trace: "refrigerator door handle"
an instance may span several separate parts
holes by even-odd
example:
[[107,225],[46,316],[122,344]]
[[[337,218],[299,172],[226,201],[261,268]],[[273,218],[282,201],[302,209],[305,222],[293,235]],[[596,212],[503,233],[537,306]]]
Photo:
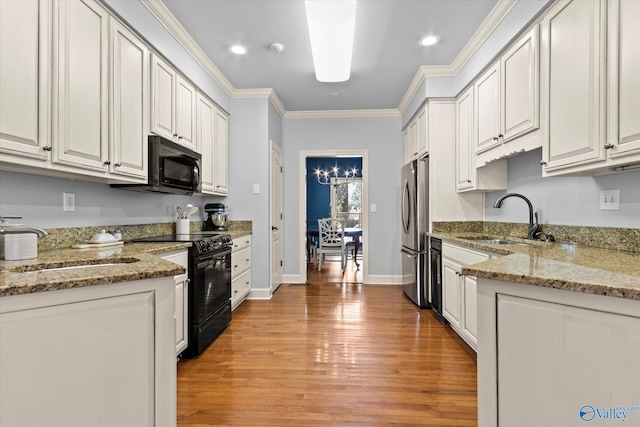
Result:
[[403,254],[404,254],[415,259],[416,258],[418,257],[418,253],[417,253],[413,251],[409,251],[404,248],[401,249],[401,250]]
[[410,196],[409,185],[408,180],[405,179],[404,183],[402,203],[401,209],[402,221],[403,229],[405,234],[409,232],[410,210]]

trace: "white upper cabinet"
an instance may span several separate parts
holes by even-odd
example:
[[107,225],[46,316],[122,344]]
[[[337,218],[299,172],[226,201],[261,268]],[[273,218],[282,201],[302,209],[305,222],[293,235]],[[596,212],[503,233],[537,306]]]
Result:
[[18,163],[25,157],[42,161],[48,160],[50,151],[50,128],[49,124],[51,97],[50,67],[50,44],[51,2],[47,0],[35,1],[13,0],[1,0],[0,5],[0,151],[2,155],[0,163],[9,158],[5,155],[19,154]]
[[569,1],[557,2],[547,13],[542,23],[543,70],[545,102],[543,110],[544,114],[543,160],[546,164],[544,170],[549,171],[569,165],[582,164],[603,160],[606,156],[603,144],[605,133],[605,93],[606,85],[604,65],[606,60],[605,37],[605,2],[597,1]]
[[149,55],[147,46],[133,34],[112,18],[111,23],[110,51],[111,81],[110,114],[110,144],[109,171],[114,174],[120,174],[147,179],[147,158],[148,146],[147,142],[149,117]]
[[175,90],[176,86],[176,71],[156,55],[152,55],[151,62],[152,81],[151,120],[151,131],[156,134],[170,140],[177,138],[177,133],[174,133],[175,126],[174,121]]
[[216,107],[215,116],[215,131],[214,156],[214,194],[224,195],[228,193],[228,116],[224,112],[217,108]]
[[480,153],[496,146],[500,144],[502,136],[500,126],[500,64],[498,61],[475,82],[476,103],[475,108],[476,116],[477,142],[475,152]]
[[403,135],[404,162],[405,164],[424,155],[428,152],[427,141],[427,107],[425,104],[418,112],[405,128]]
[[640,153],[640,24],[640,2],[632,0],[611,0],[609,4],[609,88],[609,103],[608,140],[605,148],[610,147],[608,153],[610,158],[614,159],[634,154],[636,162]]
[[456,102],[456,172],[457,179],[456,186],[458,191],[472,189],[475,183],[473,179],[475,175],[473,170],[475,169],[474,156],[473,114],[474,102],[474,88],[470,86],[463,94],[459,96]]
[[201,167],[202,187],[202,192],[208,194],[212,194],[215,189],[214,166],[215,168],[214,155],[215,131],[215,107],[212,102],[198,92],[197,97],[197,104],[196,108],[197,114],[197,138],[201,147],[202,163]]
[[[476,139],[475,154],[482,154],[492,149],[492,152],[481,157],[477,164],[482,165],[499,158],[508,157],[518,152],[531,150],[542,146],[539,132],[532,136],[522,137],[539,128],[539,113],[540,109],[539,98],[539,30],[537,24],[519,39],[488,69],[474,82],[475,90]],[[503,145],[510,142],[508,146]]]
[[[501,58],[501,102],[500,117],[502,142],[508,142],[525,134],[539,128],[540,105],[539,100],[540,96],[539,83],[539,26],[536,25],[504,53]],[[540,147],[540,140],[535,146]]]
[[476,132],[474,116],[474,96],[475,86],[471,86],[459,96],[456,102],[456,192],[475,191],[492,191],[506,188],[507,179],[506,168],[506,159],[495,161],[486,166],[477,167],[475,150]]
[[53,140],[52,162],[75,167],[104,171],[108,170],[108,103],[108,22],[109,16],[106,10],[94,1],[77,0],[59,2],[54,21],[54,32],[58,38],[53,42],[58,54],[54,56],[54,86],[56,102],[54,103]]
[[194,151],[199,152],[196,135],[196,89],[161,58],[154,54],[151,61],[152,72],[151,77],[152,81],[151,110],[151,132],[173,141]]
[[176,142],[199,153],[199,149],[196,138],[196,89],[178,73],[176,81],[176,117],[175,121],[176,125],[177,140]]
[[626,170],[637,166],[640,161],[640,63],[638,53],[640,49],[640,30],[637,25],[640,14],[640,4],[634,0],[590,1],[564,0],[556,4],[549,10],[542,23],[543,73],[544,115],[543,176],[569,174],[594,175]]

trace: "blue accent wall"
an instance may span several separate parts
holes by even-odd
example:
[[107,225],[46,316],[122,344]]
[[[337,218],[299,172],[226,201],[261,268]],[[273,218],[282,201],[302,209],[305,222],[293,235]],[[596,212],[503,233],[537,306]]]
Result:
[[315,174],[316,169],[329,170],[336,166],[339,168],[339,174],[343,175],[346,170],[357,169],[356,177],[362,177],[362,157],[343,157],[337,158],[333,157],[331,158],[306,158],[306,180],[307,202],[307,227],[313,228],[317,228],[317,220],[321,218],[326,218],[330,216],[330,186],[319,184]]

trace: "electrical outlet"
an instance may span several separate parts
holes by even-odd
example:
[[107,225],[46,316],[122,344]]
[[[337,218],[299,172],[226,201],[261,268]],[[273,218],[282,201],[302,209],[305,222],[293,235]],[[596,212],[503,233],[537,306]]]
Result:
[[377,207],[376,204],[371,204],[370,209],[371,212],[374,213],[377,211]]
[[63,193],[63,211],[67,212],[71,212],[75,211],[75,193]]
[[604,190],[600,191],[600,210],[619,210],[620,190],[616,189],[617,190]]

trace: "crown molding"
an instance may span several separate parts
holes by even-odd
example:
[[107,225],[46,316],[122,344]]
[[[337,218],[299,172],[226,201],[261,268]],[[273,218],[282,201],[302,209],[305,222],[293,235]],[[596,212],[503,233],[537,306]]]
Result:
[[402,114],[396,109],[369,109],[365,110],[327,110],[305,111],[288,111],[283,117],[288,119],[293,118],[299,119],[302,118],[361,118],[384,117],[398,117]]
[[156,18],[182,46],[214,80],[225,92],[228,96],[232,96],[235,89],[229,81],[208,57],[186,30],[177,20],[161,0],[139,0]]
[[269,100],[282,118],[286,113],[286,109],[277,95],[274,89],[270,88],[260,88],[258,89],[236,89],[233,91],[232,98],[237,99],[245,99],[268,98]]
[[450,66],[424,66],[419,69],[402,99],[398,107],[399,111],[404,114],[409,105],[410,101],[414,98],[423,82],[430,77],[455,76],[469,60],[492,33],[516,4],[518,0],[499,0],[493,9],[455,59]]

